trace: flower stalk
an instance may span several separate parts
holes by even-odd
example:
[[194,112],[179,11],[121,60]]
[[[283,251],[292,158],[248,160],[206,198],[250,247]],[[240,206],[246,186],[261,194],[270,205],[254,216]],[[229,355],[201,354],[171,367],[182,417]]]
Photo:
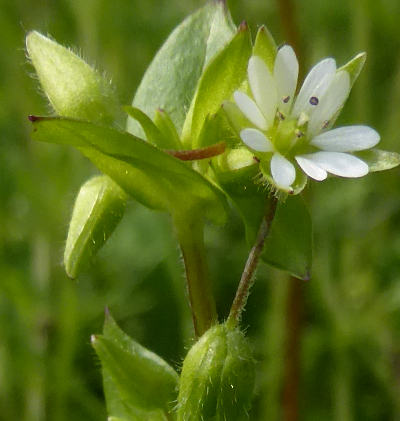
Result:
[[184,219],[176,218],[175,225],[178,239],[181,249],[184,263],[188,294],[192,315],[194,328],[196,336],[199,337],[209,329],[217,320],[215,301],[213,296],[211,283],[209,278],[204,243],[204,224],[199,220]]
[[276,196],[272,196],[267,208],[259,229],[256,240],[250,252],[244,268],[238,288],[233,302],[231,308],[227,323],[235,326],[240,322],[241,316],[246,305],[249,294],[254,281],[254,277],[263,248],[266,239],[270,231],[272,223],[274,219],[278,203],[278,199]]

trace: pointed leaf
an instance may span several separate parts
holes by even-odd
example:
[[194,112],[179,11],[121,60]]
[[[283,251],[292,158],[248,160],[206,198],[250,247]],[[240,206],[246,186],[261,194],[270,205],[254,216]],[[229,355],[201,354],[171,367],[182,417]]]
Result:
[[161,148],[173,148],[174,143],[167,138],[159,129],[151,119],[142,111],[137,108],[130,106],[126,106],[124,109],[130,117],[134,118],[141,126],[145,134],[147,140],[151,143]]
[[[223,1],[211,1],[202,8],[185,19],[172,33],[161,48],[153,60],[145,74],[134,98],[132,105],[144,111],[147,115],[152,116],[155,110],[159,108],[165,109],[171,117],[179,133],[180,132],[202,71],[207,62],[224,46],[234,33],[232,21]],[[131,134],[142,135],[139,127],[135,121],[130,118],[127,124],[127,129]]]
[[172,367],[167,364],[163,359],[145,348],[121,331],[111,316],[107,315],[104,331],[104,335],[92,336],[92,344],[101,361],[103,368],[107,371],[116,387],[122,400],[135,408],[145,411],[168,410],[172,403],[176,399],[179,376]]
[[112,124],[121,114],[115,92],[109,83],[97,72],[78,56],[68,49],[37,32],[33,31],[28,34],[26,40],[26,46],[28,54],[39,78],[42,87],[57,114],[63,116],[108,124]]
[[361,151],[354,154],[367,163],[369,167],[369,171],[373,172],[386,170],[394,168],[400,165],[400,154],[395,152],[385,151],[377,149],[369,149],[371,150]]
[[[265,243],[262,259],[272,266],[288,272],[292,275],[301,279],[309,279],[310,275],[312,259],[312,227],[310,215],[300,196],[289,196],[285,202],[279,203],[270,233]],[[246,233],[246,237],[249,247],[253,246],[262,219],[268,202],[268,193],[253,182],[259,170],[257,165],[251,165],[237,170],[218,174],[218,180],[229,197],[237,208],[244,222]],[[239,157],[244,163],[246,156]]]
[[93,178],[85,183],[81,188],[76,200],[70,224],[64,256],[64,263],[68,276],[75,278],[80,271],[104,244],[110,236],[121,219],[124,213],[126,205],[127,197],[126,193],[113,181],[108,176],[99,176]]
[[262,257],[265,262],[273,266],[286,271],[292,275],[303,280],[309,280],[311,276],[312,252],[312,224],[309,212],[300,196],[288,197],[286,201],[279,203],[276,215],[272,225],[270,234],[266,240]]
[[163,152],[146,142],[127,133],[110,128],[84,122],[65,119],[55,119],[37,118],[34,122],[34,130],[32,137],[37,140],[75,146],[81,150],[98,168],[116,181],[124,190],[146,206],[155,209],[166,210],[175,215],[188,212],[200,212],[199,207],[204,215],[217,223],[223,223],[226,217],[225,200],[223,193],[215,186],[183,162]]
[[[236,35],[231,41],[210,63],[205,70],[199,82],[199,84],[184,126],[182,136],[183,142],[194,147],[198,147],[198,138],[204,123],[208,114],[214,114],[218,112],[223,102],[232,96],[234,92],[242,83],[246,79],[248,61],[252,48],[249,30],[246,25],[242,25]],[[210,143],[215,143],[219,140],[216,139]]]
[[170,117],[166,111],[162,109],[157,109],[155,115],[154,119],[154,123],[163,134],[164,136],[170,140],[172,149],[181,149],[182,145],[177,131],[175,126]]

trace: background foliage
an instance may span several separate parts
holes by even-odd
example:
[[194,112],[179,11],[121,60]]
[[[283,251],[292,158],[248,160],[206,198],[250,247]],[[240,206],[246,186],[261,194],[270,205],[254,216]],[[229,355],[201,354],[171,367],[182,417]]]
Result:
[[[107,304],[125,331],[178,367],[192,338],[191,322],[185,298],[178,248],[167,216],[131,203],[121,225],[92,265],[76,282],[68,279],[61,264],[68,221],[80,184],[96,171],[90,163],[70,148],[31,142],[27,114],[48,114],[46,102],[37,92],[37,82],[28,76],[32,69],[25,60],[24,35],[32,28],[51,35],[64,45],[78,46],[84,57],[114,78],[122,103],[129,103],[144,71],[156,51],[173,27],[203,2],[192,0],[132,0],[60,0],[54,1],[0,0],[0,409],[0,420],[105,420],[99,367],[89,342],[90,334],[101,330],[104,308]],[[244,320],[259,362],[256,397],[252,420],[297,420],[289,414],[300,412],[299,420],[400,420],[400,173],[398,169],[355,180],[331,179],[321,184],[315,183],[305,192],[313,216],[315,239],[313,279],[307,283],[291,279],[262,265]],[[253,29],[265,22],[280,43],[293,36],[298,42],[306,68],[319,59],[332,54],[341,65],[359,51],[368,51],[367,63],[338,124],[367,123],[382,133],[381,149],[400,151],[400,60],[399,2],[395,0],[320,1],[293,2],[294,19],[298,32],[292,35],[288,1],[230,0],[235,22],[246,19]],[[208,227],[207,236],[210,264],[221,314],[226,315],[246,257],[244,233],[238,217],[234,213],[225,229]]]

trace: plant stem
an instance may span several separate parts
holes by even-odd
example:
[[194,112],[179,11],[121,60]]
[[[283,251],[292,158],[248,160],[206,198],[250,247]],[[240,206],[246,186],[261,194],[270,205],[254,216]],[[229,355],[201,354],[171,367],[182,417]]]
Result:
[[204,243],[204,226],[202,222],[198,220],[176,218],[175,223],[178,239],[182,252],[186,276],[187,288],[192,315],[194,328],[196,336],[199,337],[211,327],[216,322],[217,318],[216,308],[212,290],[211,283],[208,277],[208,271]]
[[260,226],[255,243],[252,248],[247,259],[236,294],[230,312],[227,323],[235,326],[239,323],[241,316],[246,304],[252,286],[254,281],[254,275],[257,268],[259,259],[262,252],[266,237],[268,236],[276,211],[278,200],[275,196],[272,196],[263,219]]

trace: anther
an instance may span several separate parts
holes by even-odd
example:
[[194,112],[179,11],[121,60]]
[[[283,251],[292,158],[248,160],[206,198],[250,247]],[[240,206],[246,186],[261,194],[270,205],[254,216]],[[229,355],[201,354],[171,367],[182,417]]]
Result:
[[314,106],[318,105],[319,101],[320,100],[316,97],[314,96],[310,98],[309,103]]
[[285,96],[287,97],[283,97],[282,100],[284,103],[288,103],[290,99],[290,96]]
[[277,115],[280,120],[285,120],[285,116],[282,112],[278,111],[277,110]]
[[325,120],[327,121],[324,121],[324,123],[322,127],[322,129],[326,129],[329,125],[330,121],[329,120]]
[[305,134],[301,131],[297,129],[296,128],[295,133],[296,137],[299,138],[303,137],[304,135]]

